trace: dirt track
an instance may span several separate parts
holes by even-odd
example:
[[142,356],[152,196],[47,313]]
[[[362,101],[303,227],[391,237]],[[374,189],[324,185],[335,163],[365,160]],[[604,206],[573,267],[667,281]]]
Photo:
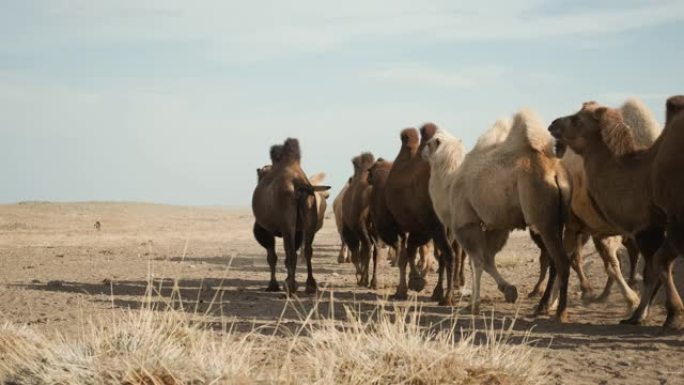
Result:
[[[280,317],[286,302],[283,294],[263,292],[269,275],[264,253],[252,237],[250,210],[179,207],[144,204],[89,203],[75,204],[27,203],[0,206],[0,319],[27,324],[46,330],[57,330],[72,335],[77,333],[83,321],[91,314],[111,312],[111,308],[137,308],[141,305],[148,281],[152,279],[163,295],[168,296],[176,279],[185,311],[206,312],[217,321],[235,319],[240,328],[272,322]],[[665,334],[659,326],[665,318],[662,304],[656,305],[647,325],[639,327],[616,325],[626,311],[616,287],[608,304],[583,304],[579,297],[576,276],[571,277],[570,324],[558,325],[546,318],[534,319],[529,316],[537,300],[526,298],[538,276],[537,249],[525,233],[514,233],[497,260],[503,275],[518,287],[520,298],[517,304],[506,304],[491,278],[483,279],[483,311],[490,320],[493,312],[497,326],[502,318],[518,316],[514,327],[519,335],[530,328],[537,347],[547,350],[551,371],[557,383],[652,384],[684,384],[684,335]],[[393,294],[398,272],[385,262],[381,267],[381,289],[376,292],[356,286],[352,266],[336,264],[339,241],[330,217],[315,242],[314,267],[319,287],[334,291],[336,314],[342,315],[341,303],[363,307],[375,307],[376,299]],[[418,294],[425,323],[436,323],[451,314],[452,309],[436,306],[428,299],[436,277],[431,273],[425,291]],[[594,287],[601,289],[605,278],[601,263],[591,247],[587,247],[586,268]],[[465,328],[483,326],[482,318],[472,320],[465,310],[466,298],[461,307],[452,311],[463,313],[459,322]],[[310,308],[314,298],[301,294],[295,307]],[[285,313],[285,321],[296,323],[299,317],[292,307]],[[298,281],[303,284],[306,270],[300,263]],[[325,295],[320,309],[327,314],[330,308]],[[281,252],[278,279],[285,278]],[[100,232],[92,225],[98,220],[103,224]],[[683,282],[681,269],[677,269],[679,281]]]

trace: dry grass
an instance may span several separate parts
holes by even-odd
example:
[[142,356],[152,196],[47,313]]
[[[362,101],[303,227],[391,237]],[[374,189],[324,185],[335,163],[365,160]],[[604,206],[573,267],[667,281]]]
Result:
[[0,327],[0,383],[23,385],[64,384],[170,385],[191,384],[426,384],[542,384],[547,382],[545,363],[539,350],[532,349],[527,343],[508,343],[512,330],[497,330],[492,327],[478,335],[456,331],[454,318],[448,327],[427,328],[420,326],[420,310],[417,305],[387,308],[385,303],[379,303],[374,312],[362,316],[347,306],[345,321],[321,317],[314,311],[302,315],[301,325],[293,331],[276,322],[273,326],[279,333],[264,334],[264,329],[254,329],[248,333],[237,333],[228,323],[219,331],[206,328],[201,316],[170,310],[141,309],[112,312],[111,317],[89,320],[77,339],[68,340],[59,334],[49,336],[37,333],[27,327],[6,323]]

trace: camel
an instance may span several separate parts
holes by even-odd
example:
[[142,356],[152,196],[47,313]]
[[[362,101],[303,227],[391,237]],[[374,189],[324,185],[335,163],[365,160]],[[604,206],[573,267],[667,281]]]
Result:
[[659,274],[661,283],[666,287],[666,302],[667,316],[664,326],[676,330],[684,330],[684,306],[677,290],[673,277],[673,262],[677,255],[684,257],[684,180],[681,176],[684,164],[684,96],[675,96],[668,99],[666,105],[666,124],[653,162],[652,173],[653,199],[655,204],[666,215],[666,236],[663,244],[654,257],[653,266],[654,274]]
[[555,319],[560,322],[567,322],[567,291],[570,263],[562,242],[562,233],[570,195],[570,184],[568,175],[553,152],[553,142],[535,113],[524,108],[514,116],[512,121],[499,119],[467,155],[461,141],[442,129],[438,129],[427,141],[422,153],[431,168],[430,195],[441,218],[470,257],[473,285],[470,306],[472,313],[479,313],[481,275],[484,270],[493,277],[508,302],[517,301],[517,288],[500,276],[495,263],[495,255],[503,248],[512,230],[530,227],[539,235],[551,261],[551,273],[544,294],[537,307],[537,313],[548,311],[556,278],[561,293]]
[[[583,297],[589,301],[604,301],[608,298],[612,284],[617,282],[630,312],[634,311],[638,305],[639,299],[637,295],[631,288],[636,280],[636,265],[638,261],[638,248],[632,239],[625,237],[621,241],[619,236],[623,235],[619,228],[608,222],[595,207],[587,188],[587,178],[582,157],[561,144],[556,146],[557,154],[562,156],[561,163],[567,168],[572,180],[572,187],[571,214],[567,224],[564,239],[567,251],[574,254],[573,260],[573,267],[581,268],[582,261],[581,250],[583,243],[580,239],[584,236],[591,236],[599,255],[603,260],[605,269],[609,278],[601,295],[595,298],[591,294],[592,289],[582,272],[578,270],[583,290]],[[660,128],[650,111],[641,101],[634,99],[628,99],[619,110],[624,120],[631,128],[637,144],[644,147],[649,147],[653,144],[660,133]],[[617,251],[624,244],[630,256],[631,267],[630,284],[623,279]]]
[[282,237],[286,254],[287,277],[285,282],[288,295],[297,291],[295,276],[298,249],[303,246],[307,265],[306,293],[315,293],[317,288],[312,269],[312,245],[319,222],[315,193],[329,190],[330,186],[313,186],[300,166],[301,154],[299,143],[297,139],[288,138],[282,146],[272,146],[271,151],[272,164],[268,172],[261,175],[253,194],[252,205],[255,221],[253,232],[257,242],[267,250],[267,260],[269,264],[271,275],[266,291],[279,291],[280,287],[276,280],[275,269],[277,258],[275,250],[275,237]]
[[[349,187],[344,196],[342,207],[343,211],[342,217],[343,227],[342,231],[343,239],[351,252],[351,259],[356,268],[357,284],[363,286],[377,287],[377,283],[374,269],[373,279],[369,283],[369,268],[371,253],[376,255],[378,250],[374,250],[374,245],[371,233],[372,229],[371,220],[369,211],[371,187],[368,182],[368,171],[375,162],[374,156],[370,153],[363,153],[352,159],[354,173],[350,180]],[[374,261],[377,265],[377,257]]]
[[[388,247],[387,258],[391,266],[396,266],[398,259],[398,255],[399,251],[394,248],[399,239],[399,228],[387,207],[385,196],[385,186],[387,178],[393,163],[379,157],[369,170],[368,177],[368,182],[372,187],[370,195],[370,214],[373,225],[373,230],[372,234],[375,241],[376,246],[383,248]],[[425,277],[427,273],[433,270],[435,262],[434,249],[431,241],[419,247],[419,260],[416,267],[421,277]]]
[[[453,251],[446,230],[435,213],[428,189],[430,177],[430,166],[419,155],[425,143],[420,141],[418,131],[414,128],[408,128],[401,131],[401,145],[400,150],[387,176],[385,187],[385,201],[389,212],[397,225],[397,240],[394,244],[395,249],[399,250],[399,267],[400,279],[394,298],[399,300],[407,298],[409,288],[416,291],[422,291],[426,281],[416,270],[415,259],[418,248],[432,239],[439,254],[438,282],[431,297],[441,305],[452,305],[454,287],[454,255],[462,256],[462,251],[459,246]],[[411,275],[407,285],[406,272],[406,262],[410,263]],[[446,272],[447,289],[444,293],[443,283]]]
[[333,202],[333,210],[335,218],[336,226],[338,233],[340,237],[341,245],[337,260],[339,264],[340,263],[351,262],[348,247],[344,241],[342,234],[343,224],[343,203],[344,197],[349,187],[351,181],[351,177],[349,180],[338,194]]
[[630,317],[620,322],[630,324],[638,324],[644,321],[648,315],[648,310],[661,283],[654,271],[653,256],[664,242],[665,218],[654,202],[651,169],[665,132],[649,147],[640,146],[635,138],[634,131],[625,121],[620,110],[602,106],[595,102],[586,102],[577,113],[554,120],[548,128],[549,132],[556,138],[561,148],[567,146],[583,158],[588,199],[598,214],[621,233],[634,239],[645,260],[644,281],[641,292],[639,305]]

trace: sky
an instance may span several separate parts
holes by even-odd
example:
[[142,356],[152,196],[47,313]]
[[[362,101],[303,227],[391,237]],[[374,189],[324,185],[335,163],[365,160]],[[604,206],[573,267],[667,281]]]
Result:
[[632,95],[643,100],[662,123],[666,97],[684,92],[681,66],[684,61],[684,0],[622,1],[442,1],[368,0],[361,2],[315,0],[295,1],[184,1],[0,0],[0,204],[31,200],[58,201],[138,201],[191,205],[249,206],[256,181],[256,168],[269,162],[268,147],[292,136],[300,140],[304,170],[310,174],[325,171],[335,194],[352,173],[351,158],[364,150],[392,160],[399,150],[399,131],[431,121],[461,138],[468,148],[498,117],[509,116],[523,106],[534,108],[546,122],[577,110],[583,101],[592,100],[616,106]]

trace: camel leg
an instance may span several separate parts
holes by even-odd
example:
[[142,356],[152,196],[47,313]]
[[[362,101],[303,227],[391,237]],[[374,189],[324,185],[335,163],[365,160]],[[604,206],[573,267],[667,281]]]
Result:
[[[453,294],[454,282],[453,278],[454,274],[454,253],[451,244],[448,239],[446,230],[441,224],[437,230],[436,228],[434,239],[433,237],[435,250],[439,250],[440,258],[440,265],[444,265],[443,272],[440,276],[444,274],[447,282],[447,290],[443,297],[439,302],[439,306],[453,306]],[[440,278],[439,286],[441,287],[442,283]]]
[[480,302],[480,288],[482,272],[484,271],[484,253],[483,251],[486,247],[484,233],[478,225],[471,225],[454,231],[454,235],[457,241],[465,251],[469,257],[471,268],[471,278],[472,290],[470,300],[470,309],[473,314],[479,314]]
[[[567,322],[567,301],[568,285],[570,266],[570,262],[563,246],[560,232],[553,230],[541,232],[542,238],[551,258],[552,263],[558,280],[557,284],[559,290],[558,307],[556,311],[556,321],[562,323]],[[547,284],[547,289],[553,290],[553,283],[550,288]],[[548,302],[549,297],[545,294]]]
[[418,252],[418,248],[426,243],[428,240],[420,236],[413,234],[409,234],[408,240],[407,255],[410,269],[409,276],[408,288],[419,293],[424,289],[426,282],[425,278],[419,273],[416,264],[416,259]]
[[337,258],[338,263],[343,264],[341,263],[349,262],[348,253],[348,248],[343,239],[342,242],[338,256],[338,260]]
[[314,239],[313,234],[304,234],[304,253],[307,265],[307,277],[305,293],[309,294],[313,294],[317,292],[317,284],[314,278],[313,274],[312,263],[313,247],[312,247]]
[[255,223],[253,229],[254,235],[259,244],[267,250],[267,260],[269,265],[271,276],[269,284],[266,289],[266,291],[271,292],[280,291],[279,283],[277,283],[275,271],[276,270],[277,256],[275,249],[275,237],[262,227]]
[[586,234],[566,228],[563,241],[564,249],[569,257],[571,267],[576,273],[580,282],[580,286],[582,294],[581,297],[584,301],[590,302],[595,298],[594,289],[586,276],[583,269],[584,263],[584,256],[582,251],[583,247],[588,241],[588,237]]
[[380,248],[377,243],[376,243],[373,248],[373,255],[372,253],[373,261],[373,269],[372,278],[370,282],[370,288],[373,289],[377,289],[378,286],[377,281],[377,269],[379,260],[378,256],[380,252]]
[[668,222],[666,242],[654,256],[655,268],[659,273],[661,282],[666,285],[666,301],[667,317],[663,326],[668,329],[679,330],[684,329],[684,307],[673,278],[673,267],[677,254],[684,255],[684,222],[680,222],[675,218],[668,218]]
[[636,235],[636,241],[640,251],[644,258],[644,262],[643,283],[641,292],[639,305],[631,317],[620,322],[623,324],[639,324],[645,320],[648,316],[650,306],[661,284],[657,273],[654,269],[654,256],[656,252],[662,245],[664,241],[664,232],[662,228],[650,228],[641,232]]
[[370,285],[370,279],[369,275],[370,271],[370,264],[372,249],[373,244],[369,235],[364,225],[362,233],[360,255],[361,273],[361,277],[359,285],[366,287]]
[[517,301],[518,295],[517,288],[504,279],[498,271],[495,261],[496,254],[502,249],[506,242],[509,235],[508,231],[485,231],[486,246],[484,254],[484,270],[496,281],[498,289],[505,295],[506,302],[513,303]]
[[438,278],[437,283],[432,293],[431,300],[435,301],[439,303],[443,300],[444,296],[443,284],[444,276],[445,265],[440,257],[438,265]]
[[[593,240],[599,255],[603,260],[605,269],[610,281],[616,281],[627,304],[630,313],[634,311],[638,305],[639,301],[639,297],[629,286],[623,277],[617,253],[618,246],[608,238],[598,238],[594,237]],[[605,291],[597,300],[607,300],[610,291]],[[609,285],[605,286],[609,289]]]
[[454,260],[455,264],[454,269],[454,284],[458,291],[464,294],[465,290],[465,271],[466,253],[464,249],[456,242],[452,242],[452,248],[454,251],[455,256]]
[[399,283],[397,287],[396,291],[392,298],[396,300],[406,300],[408,297],[408,288],[406,276],[406,267],[408,260],[408,249],[406,240],[404,235],[401,239],[397,244],[396,248],[398,251],[398,260],[397,260],[399,267]]
[[530,230],[530,235],[535,244],[539,247],[540,251],[539,259],[540,271],[539,277],[537,282],[532,290],[528,295],[528,298],[531,298],[542,295],[542,286],[545,280],[547,272],[549,268],[549,257],[547,252],[539,235]]
[[287,270],[286,287],[288,294],[292,294],[296,292],[297,288],[296,277],[295,278],[297,259],[297,235],[294,230],[289,233],[283,234],[283,239],[284,247],[286,254],[286,260],[285,262]]
[[639,249],[637,245],[633,239],[625,237],[622,242],[626,249],[629,256],[630,262],[630,273],[628,283],[630,287],[635,288],[638,282],[637,277],[638,269]]

